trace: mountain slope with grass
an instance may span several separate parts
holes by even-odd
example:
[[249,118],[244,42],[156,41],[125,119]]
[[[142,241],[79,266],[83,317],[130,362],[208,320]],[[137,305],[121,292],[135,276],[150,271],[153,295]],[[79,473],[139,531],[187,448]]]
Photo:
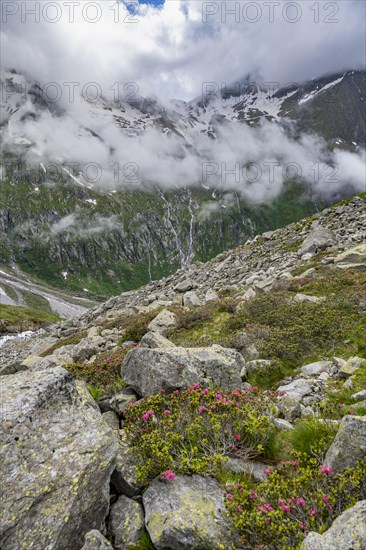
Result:
[[[366,196],[361,194],[277,231],[266,232],[204,264],[189,267],[137,290],[123,293],[72,319],[55,324],[26,341],[8,341],[0,351],[1,388],[5,409],[2,426],[5,485],[4,527],[0,533],[1,546],[9,550],[20,537],[27,546],[53,544],[55,548],[76,548],[91,549],[96,543],[105,548],[166,549],[203,547],[218,550],[254,548],[312,550],[340,547],[364,548],[366,541],[365,525],[366,501],[366,451],[364,439],[366,416]],[[14,491],[28,502],[24,508],[17,502],[15,516],[8,513]],[[30,472],[40,472],[25,485],[23,481]]]
[[[287,225],[353,194],[360,188],[353,171],[363,150],[365,130],[363,113],[365,82],[365,71],[347,71],[287,87],[266,88],[248,77],[232,88],[207,94],[191,102],[175,101],[163,106],[157,99],[138,97],[117,101],[80,97],[80,112],[77,117],[67,112],[73,105],[62,105],[50,99],[40,84],[14,70],[3,70],[1,74],[0,135],[3,151],[0,162],[0,263],[19,270],[45,284],[99,301],[166,276],[195,262],[204,262],[258,234]],[[351,162],[347,154],[356,155],[345,180],[339,181],[338,164]],[[101,177],[96,182],[85,168],[100,158]],[[281,168],[302,158],[301,175],[294,176]],[[272,178],[265,163],[274,159],[282,171],[282,175]],[[260,178],[253,177],[247,166],[259,159]],[[264,140],[268,144],[258,156]],[[235,175],[225,174],[235,168]]]

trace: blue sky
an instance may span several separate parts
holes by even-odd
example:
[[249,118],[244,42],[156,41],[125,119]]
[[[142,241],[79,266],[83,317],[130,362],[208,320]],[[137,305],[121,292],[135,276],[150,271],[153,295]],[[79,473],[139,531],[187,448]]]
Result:
[[160,6],[164,4],[165,0],[139,0],[139,3],[142,4],[149,4],[155,6]]

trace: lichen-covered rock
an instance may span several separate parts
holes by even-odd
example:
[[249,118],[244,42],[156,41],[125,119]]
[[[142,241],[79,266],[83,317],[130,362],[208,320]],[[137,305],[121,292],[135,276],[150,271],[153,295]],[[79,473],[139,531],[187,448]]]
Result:
[[333,522],[332,526],[322,535],[312,532],[309,533],[303,542],[300,550],[364,550],[366,547],[366,500],[359,502],[353,507],[347,510]]
[[283,397],[278,400],[278,404],[277,404],[279,412],[284,418],[287,422],[292,422],[301,416],[301,406],[299,400],[292,397]]
[[144,494],[143,498],[146,526],[154,546],[157,550],[208,549],[213,550],[234,545],[235,539],[235,533],[226,514],[225,505],[225,492],[216,481],[210,478],[204,478],[197,475],[190,477],[178,475],[173,481],[162,482],[158,479],[154,480]]
[[144,347],[153,349],[162,348],[176,347],[175,344],[160,334],[152,331],[148,331],[142,338],[140,342],[140,347]]
[[85,392],[81,384],[79,392],[70,373],[59,366],[45,371],[27,371],[2,378],[0,386],[1,409],[1,463],[0,498],[2,505],[1,517],[0,546],[3,550],[13,550],[17,548],[59,550],[72,550],[82,546],[85,535],[90,529],[101,529],[109,507],[109,482],[115,463],[117,447],[113,433],[104,422],[100,412],[91,396]]
[[124,414],[125,410],[129,407],[129,403],[136,402],[137,399],[135,393],[130,389],[126,388],[121,391],[110,399],[110,406],[113,411],[120,415]]
[[300,402],[303,397],[312,393],[315,380],[299,378],[293,381],[288,384],[280,386],[278,389],[278,391],[286,396],[286,397],[291,398],[298,402]]
[[348,359],[346,363],[341,366],[337,375],[341,378],[347,378],[351,376],[364,364],[366,364],[366,360],[360,357],[355,356]]
[[144,524],[144,514],[141,504],[123,495],[122,495],[115,504],[112,505],[110,512],[108,524],[108,530],[111,536],[115,550],[128,550],[137,546],[141,540],[141,538],[145,531]]
[[336,256],[334,259],[334,263],[341,267],[345,264],[346,265],[352,265],[357,264],[355,265],[363,264],[366,270],[366,243],[363,243],[351,248],[350,248]]
[[240,374],[244,366],[244,359],[237,351],[216,346],[205,348],[186,348],[180,347],[160,349],[135,348],[129,352],[121,368],[121,374],[127,384],[133,388],[139,395],[148,396],[158,392],[162,388],[168,391],[178,388],[183,388],[195,383],[215,384],[223,388],[234,388],[239,386],[241,382]]
[[334,440],[325,457],[324,464],[332,467],[334,471],[341,472],[348,467],[353,467],[357,461],[365,460],[366,456],[366,416],[347,416],[343,418],[338,432]]
[[166,309],[164,309],[149,323],[148,328],[149,331],[158,333],[164,336],[169,330],[177,326],[177,316],[173,313]]
[[139,478],[137,469],[139,462],[139,458],[129,444],[125,431],[119,429],[118,448],[116,466],[111,478],[111,482],[118,494],[122,494],[127,496],[132,497],[140,493],[143,486]]
[[112,546],[106,538],[97,530],[90,530],[85,536],[85,542],[81,550],[113,550]]

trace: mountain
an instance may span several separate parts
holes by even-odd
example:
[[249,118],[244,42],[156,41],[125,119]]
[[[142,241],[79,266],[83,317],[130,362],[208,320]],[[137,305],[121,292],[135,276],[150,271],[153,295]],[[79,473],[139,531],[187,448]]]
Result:
[[[269,90],[262,85],[245,81],[235,93],[224,91],[189,102],[175,101],[163,106],[157,99],[136,96],[124,101],[112,101],[104,97],[81,99],[83,118],[72,119],[63,103],[50,101],[39,84],[13,71],[2,71],[1,134],[3,146],[0,197],[0,265],[17,270],[41,283],[72,292],[82,297],[100,300],[124,290],[129,290],[167,275],[194,262],[205,262],[222,251],[239,245],[260,232],[276,229],[348,196],[354,192],[351,182],[321,195],[304,180],[285,178],[281,191],[274,193],[269,186],[253,202],[250,188],[244,195],[239,188],[222,186],[219,178],[213,183],[202,181],[202,162],[216,161],[215,152],[207,149],[209,143],[216,144],[225,128],[256,127],[264,120],[278,128],[295,141],[300,132],[316,131],[325,138],[330,151],[335,147],[355,152],[365,141],[365,121],[362,115],[365,95],[365,71],[349,71],[308,82],[297,87]],[[142,182],[113,184],[108,179],[97,184],[83,177],[84,159],[70,167],[58,153],[58,147],[67,147],[68,138],[72,137],[74,159],[101,148],[113,159],[119,136],[125,146],[132,147],[147,135],[151,146],[151,134],[154,140],[170,140],[166,156],[169,160],[163,176],[169,183],[159,181],[159,161],[153,163],[154,171],[142,170]],[[171,159],[188,169],[183,183],[170,164]],[[56,130],[65,126],[71,131],[54,143],[51,128]],[[161,141],[163,151],[168,142]],[[190,162],[197,171],[190,171]]]
[[356,197],[274,232],[267,232],[211,260],[208,264],[186,268],[169,277],[115,297],[76,318],[53,325],[26,340],[16,339],[0,348],[2,422],[0,426],[3,502],[0,541],[2,550],[26,547],[63,550],[103,548],[110,550],[127,547],[150,550],[188,548],[265,548],[276,549],[365,548],[366,478],[365,450],[366,396],[366,195]]

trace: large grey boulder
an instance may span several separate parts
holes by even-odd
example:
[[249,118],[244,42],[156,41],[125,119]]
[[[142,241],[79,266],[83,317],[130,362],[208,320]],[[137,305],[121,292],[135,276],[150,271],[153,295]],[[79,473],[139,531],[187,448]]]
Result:
[[162,388],[168,391],[178,388],[183,388],[195,383],[214,384],[224,388],[234,388],[239,386],[241,382],[240,374],[244,366],[244,359],[237,351],[219,346],[213,346],[206,348],[188,348],[178,347],[166,349],[154,349],[136,348],[130,351],[121,367],[121,374],[127,384],[133,388],[139,395],[146,396],[156,393]]
[[148,331],[142,338],[140,342],[140,347],[144,347],[153,349],[175,347],[175,344],[160,334],[156,332]]
[[150,323],[148,326],[148,330],[154,332],[158,333],[164,336],[169,330],[177,326],[178,321],[177,316],[173,313],[166,309],[163,309]]
[[157,550],[208,549],[213,550],[232,546],[235,541],[235,534],[227,516],[225,508],[225,492],[216,481],[209,477],[204,478],[197,475],[190,477],[178,475],[171,481],[165,482],[155,479],[144,493],[143,498],[146,526],[154,546]]
[[304,241],[298,251],[301,256],[308,253],[314,253],[320,250],[328,248],[336,243],[336,238],[334,232],[326,228],[318,227],[312,231]]
[[288,384],[280,386],[278,389],[279,392],[285,394],[283,395],[287,397],[293,399],[299,403],[303,397],[312,393],[315,380],[311,379],[306,379],[300,378],[295,380]]
[[301,368],[301,375],[307,377],[318,376],[323,373],[325,372],[329,373],[331,369],[332,365],[332,363],[333,362],[324,360],[325,361],[320,361],[312,363],[305,365]]
[[91,530],[86,534],[85,538],[85,542],[81,550],[113,550],[112,546],[106,538],[97,530]]
[[325,457],[324,464],[332,467],[334,471],[341,472],[348,467],[354,467],[357,461],[365,460],[366,456],[366,416],[352,416],[348,415],[343,418],[338,432],[334,440]]
[[79,392],[70,373],[59,366],[45,371],[27,371],[2,378],[0,386],[1,416],[1,459],[0,499],[2,503],[0,537],[0,547],[4,550],[13,550],[17,548],[59,550],[72,550],[82,546],[85,534],[92,529],[101,529],[109,507],[109,482],[116,461],[117,445],[112,431],[105,423],[94,401],[81,384]]
[[136,548],[140,542],[141,538],[145,531],[144,524],[144,514],[141,504],[123,495],[122,495],[115,504],[112,505],[110,512],[108,524],[108,528],[113,544],[115,550],[126,550]]
[[351,550],[362,550],[366,548],[366,500],[358,502],[356,505],[344,512],[334,521],[332,525],[323,535],[313,532],[309,533],[302,544],[300,550],[334,550],[338,549]]

